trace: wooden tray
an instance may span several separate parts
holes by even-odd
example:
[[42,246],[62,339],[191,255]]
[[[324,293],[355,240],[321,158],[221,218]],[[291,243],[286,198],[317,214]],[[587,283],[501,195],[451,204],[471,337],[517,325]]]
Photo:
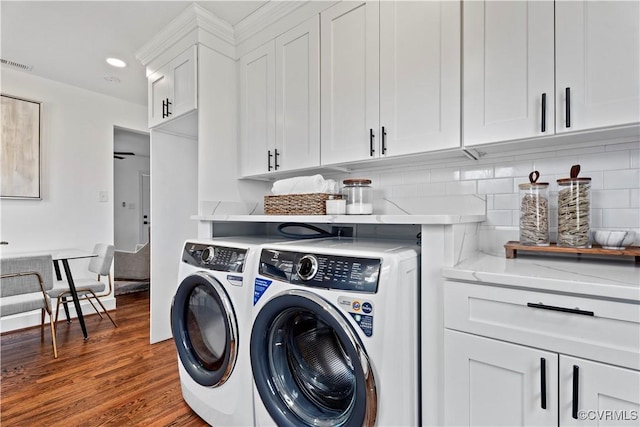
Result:
[[504,245],[505,249],[505,256],[509,259],[517,257],[517,252],[519,251],[540,252],[547,253],[584,254],[595,255],[618,256],[635,256],[635,263],[640,263],[640,246],[627,246],[624,250],[606,249],[598,245],[594,245],[590,248],[581,248],[559,247],[554,243],[552,243],[548,246],[535,246],[523,245],[516,241],[509,241]]

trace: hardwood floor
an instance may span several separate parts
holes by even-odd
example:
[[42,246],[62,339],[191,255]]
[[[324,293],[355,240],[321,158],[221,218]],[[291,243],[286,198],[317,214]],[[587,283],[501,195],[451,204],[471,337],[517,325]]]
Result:
[[178,373],[176,349],[172,340],[149,345],[149,296],[148,291],[117,296],[117,310],[111,314],[120,327],[114,328],[106,316],[102,319],[95,315],[85,317],[90,340],[84,342],[78,323],[58,322],[58,359],[53,359],[49,330],[45,329],[44,338],[41,342],[40,327],[3,334],[0,341],[1,363],[0,404],[0,423],[3,427],[14,426],[56,425],[75,426],[204,426],[208,425],[192,411],[182,398]]

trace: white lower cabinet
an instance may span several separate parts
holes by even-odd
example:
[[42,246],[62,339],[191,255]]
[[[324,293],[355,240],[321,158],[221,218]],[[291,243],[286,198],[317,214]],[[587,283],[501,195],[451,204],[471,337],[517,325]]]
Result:
[[543,426],[597,425],[640,426],[640,305],[634,302],[611,301],[592,298],[457,282],[448,282],[445,286],[444,379],[444,420],[446,425],[467,426]]
[[445,425],[494,426],[545,425],[555,425],[557,421],[558,356],[553,353],[446,329],[445,335]]

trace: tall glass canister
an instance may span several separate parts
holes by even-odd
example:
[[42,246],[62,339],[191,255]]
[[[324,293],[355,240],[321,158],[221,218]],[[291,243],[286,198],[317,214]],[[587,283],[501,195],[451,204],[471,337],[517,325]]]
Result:
[[580,169],[580,165],[575,165],[571,167],[570,178],[557,179],[558,191],[558,231],[557,246],[582,248],[590,246],[590,198],[591,178],[585,177],[578,177]]
[[549,184],[545,182],[538,183],[539,171],[532,171],[529,176],[530,183],[519,184],[520,206],[520,219],[519,226],[520,244],[535,246],[548,246],[550,241],[549,238],[549,198],[548,196]]

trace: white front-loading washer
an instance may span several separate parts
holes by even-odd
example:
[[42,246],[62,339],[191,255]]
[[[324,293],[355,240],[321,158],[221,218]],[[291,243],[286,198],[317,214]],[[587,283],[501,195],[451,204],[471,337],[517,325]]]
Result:
[[416,243],[343,239],[339,240],[330,239],[263,246],[254,285],[254,301],[250,348],[254,385],[255,425],[302,426],[412,426],[420,424],[419,319],[419,249]]
[[251,318],[251,303],[253,299],[253,278],[260,254],[259,246],[267,241],[282,241],[278,239],[260,237],[231,237],[197,241],[187,241],[182,250],[179,269],[178,288],[173,300],[171,312],[171,326],[178,354],[178,363],[183,399],[204,420],[211,425],[246,426],[254,423],[251,371],[249,357],[249,338]]

